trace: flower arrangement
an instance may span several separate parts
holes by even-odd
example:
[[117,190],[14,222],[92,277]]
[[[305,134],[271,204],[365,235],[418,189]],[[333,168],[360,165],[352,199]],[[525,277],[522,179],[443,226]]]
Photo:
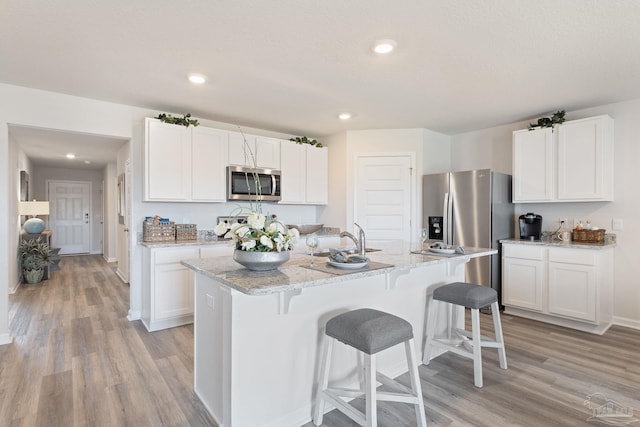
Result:
[[248,216],[246,223],[235,223],[229,228],[227,223],[221,222],[215,227],[214,231],[219,235],[224,235],[225,238],[231,238],[234,242],[237,250],[252,252],[279,252],[291,250],[299,237],[299,232],[296,228],[289,229],[283,224],[275,218],[267,219],[266,216],[259,212],[252,211]]

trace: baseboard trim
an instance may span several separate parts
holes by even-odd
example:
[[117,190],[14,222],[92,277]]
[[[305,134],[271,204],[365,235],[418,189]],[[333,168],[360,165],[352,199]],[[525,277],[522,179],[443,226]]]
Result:
[[112,257],[108,257],[103,254],[103,259],[108,263],[113,263],[117,261],[117,258]]
[[22,282],[20,281],[18,281],[13,287],[8,290],[9,295],[10,294],[13,294],[18,290],[21,285]]
[[613,324],[616,325],[630,328],[640,330],[640,320],[637,320],[614,316],[613,319]]
[[13,342],[12,335],[11,337],[10,333],[3,333],[5,334],[0,334],[0,345],[12,344],[11,343]]

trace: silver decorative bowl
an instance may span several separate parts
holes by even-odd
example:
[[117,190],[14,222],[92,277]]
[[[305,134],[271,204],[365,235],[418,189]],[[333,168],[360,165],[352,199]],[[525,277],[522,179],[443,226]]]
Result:
[[254,252],[244,251],[236,249],[234,250],[233,259],[240,264],[250,270],[257,271],[263,271],[274,270],[284,263],[288,261],[290,257],[290,251],[272,252]]
[[301,225],[294,224],[290,224],[292,225],[287,225],[288,228],[294,228],[298,229],[299,233],[302,234],[311,234],[321,229],[324,225],[325,224],[299,224]]

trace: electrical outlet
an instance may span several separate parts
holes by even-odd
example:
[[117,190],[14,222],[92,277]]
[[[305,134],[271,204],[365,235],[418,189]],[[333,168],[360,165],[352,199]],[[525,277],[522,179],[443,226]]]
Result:
[[623,220],[619,218],[614,218],[612,221],[612,229],[615,231],[619,231],[623,230]]

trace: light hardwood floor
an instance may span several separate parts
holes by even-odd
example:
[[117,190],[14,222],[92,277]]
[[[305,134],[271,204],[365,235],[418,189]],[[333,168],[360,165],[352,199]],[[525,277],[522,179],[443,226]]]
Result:
[[[118,279],[110,266],[99,256],[63,257],[60,271],[53,272],[51,279],[39,285],[23,285],[10,299],[10,325],[14,343],[0,347],[0,426],[216,426],[193,392],[193,328],[189,326],[148,333],[139,321],[127,321],[129,288]],[[515,317],[502,315],[509,370],[499,370],[496,350],[484,349],[484,389],[474,388],[471,361],[452,355],[443,355],[420,369],[427,419],[430,426],[557,426],[606,425],[597,419],[588,421],[593,412],[584,404],[590,394],[597,393],[635,412],[632,425],[640,425],[640,331],[615,326],[602,337]],[[379,424],[386,426],[415,426],[411,405],[379,403]],[[356,425],[342,414],[333,411],[325,416],[325,427],[339,427]],[[482,315],[483,327],[491,331],[490,316]],[[593,405],[603,404],[602,396],[592,397]],[[401,382],[408,384],[407,374],[400,377]],[[358,399],[353,404],[363,409],[362,401]]]

